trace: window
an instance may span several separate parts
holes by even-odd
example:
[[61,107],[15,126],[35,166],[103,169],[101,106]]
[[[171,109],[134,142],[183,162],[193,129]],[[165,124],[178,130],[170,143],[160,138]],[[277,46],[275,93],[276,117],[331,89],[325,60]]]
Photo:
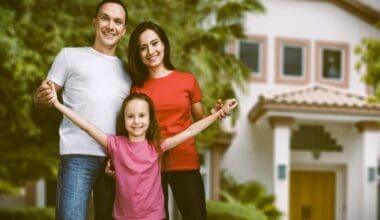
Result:
[[298,84],[302,85],[308,83],[310,78],[309,68],[310,58],[310,45],[309,41],[305,40],[298,39],[280,38],[276,38],[276,73],[275,82],[283,84]]
[[259,43],[255,42],[248,42],[240,41],[239,48],[239,57],[250,69],[253,74],[258,74],[260,71],[259,67],[260,61],[260,47]]
[[318,41],[316,44],[316,82],[329,85],[347,88],[349,80],[349,45],[345,43],[336,43],[332,42]]
[[283,69],[282,73],[287,76],[302,77],[304,74],[303,65],[304,61],[303,56],[303,48],[298,46],[285,45],[283,48],[283,56],[282,69]]
[[342,58],[340,50],[330,49],[323,49],[322,52],[322,60],[323,58],[322,67],[322,75],[324,79],[330,79],[334,80],[334,79],[338,80],[342,78],[341,59]]
[[233,47],[231,49],[242,62],[246,64],[251,71],[251,80],[258,82],[266,82],[266,59],[267,41],[265,36],[260,36],[254,35],[256,36],[248,36],[247,39],[241,40],[237,40]]

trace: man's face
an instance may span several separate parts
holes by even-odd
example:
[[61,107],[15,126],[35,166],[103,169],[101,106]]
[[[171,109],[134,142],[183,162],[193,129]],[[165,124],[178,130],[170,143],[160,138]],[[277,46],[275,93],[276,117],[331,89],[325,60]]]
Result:
[[105,3],[100,8],[96,18],[94,18],[93,23],[95,29],[96,35],[94,44],[99,47],[104,48],[111,49],[115,49],[119,41],[123,36],[126,30],[125,25],[125,12],[122,6],[118,4],[114,3]]

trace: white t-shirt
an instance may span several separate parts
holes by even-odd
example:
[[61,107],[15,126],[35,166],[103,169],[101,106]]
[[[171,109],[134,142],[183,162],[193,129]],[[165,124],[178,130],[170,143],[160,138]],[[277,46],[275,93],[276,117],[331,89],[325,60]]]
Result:
[[[83,117],[98,128],[107,134],[116,134],[116,118],[123,101],[130,91],[131,82],[124,68],[121,60],[114,56],[109,56],[101,53],[90,47],[80,47],[78,48],[63,48],[55,59],[48,74],[47,78],[62,87],[63,91],[63,103]],[[66,118],[64,117],[59,128],[60,142],[60,154],[78,154],[102,156],[107,155],[95,140]]]

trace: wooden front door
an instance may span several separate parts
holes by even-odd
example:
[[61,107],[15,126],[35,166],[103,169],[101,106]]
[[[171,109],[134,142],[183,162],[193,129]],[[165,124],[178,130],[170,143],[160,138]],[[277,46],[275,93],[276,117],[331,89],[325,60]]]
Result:
[[291,171],[290,188],[290,220],[334,220],[335,214],[335,173],[330,171]]

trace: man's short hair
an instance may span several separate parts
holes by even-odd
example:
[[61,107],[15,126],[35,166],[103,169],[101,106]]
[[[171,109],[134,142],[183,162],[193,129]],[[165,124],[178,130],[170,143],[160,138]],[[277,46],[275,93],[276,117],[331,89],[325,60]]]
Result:
[[125,24],[127,23],[128,19],[128,12],[126,7],[122,1],[120,0],[103,0],[97,5],[95,13],[94,18],[97,18],[97,16],[102,5],[103,5],[107,3],[114,3],[119,5],[124,9],[125,13]]

